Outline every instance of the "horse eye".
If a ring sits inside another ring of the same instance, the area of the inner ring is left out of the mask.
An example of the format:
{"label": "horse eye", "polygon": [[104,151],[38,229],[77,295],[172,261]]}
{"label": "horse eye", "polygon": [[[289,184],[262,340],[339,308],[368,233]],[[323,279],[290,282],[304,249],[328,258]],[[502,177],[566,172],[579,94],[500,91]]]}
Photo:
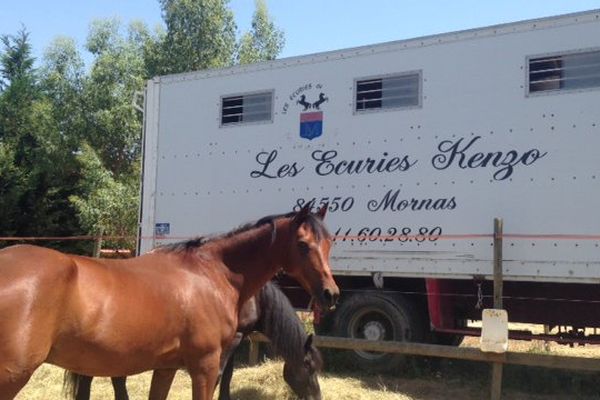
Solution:
{"label": "horse eye", "polygon": [[307,371],[311,374],[313,374],[315,371],[315,367],[313,361],[309,359],[305,359],[304,362],[304,366]]}
{"label": "horse eye", "polygon": [[299,252],[303,255],[307,255],[309,252],[309,246],[306,242],[300,241],[298,243],[298,248]]}

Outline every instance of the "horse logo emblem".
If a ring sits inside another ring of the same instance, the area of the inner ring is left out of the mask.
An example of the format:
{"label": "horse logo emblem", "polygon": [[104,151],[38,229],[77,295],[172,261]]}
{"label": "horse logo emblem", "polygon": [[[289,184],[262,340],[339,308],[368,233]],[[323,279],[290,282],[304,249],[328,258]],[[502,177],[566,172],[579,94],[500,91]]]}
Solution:
{"label": "horse logo emblem", "polygon": [[[322,104],[328,101],[328,98],[322,91],[319,95],[318,100],[312,103],[308,102],[305,94],[302,94],[296,102],[303,107],[303,109],[300,114],[300,137],[311,140],[321,136],[323,131],[323,113],[320,108]],[[308,111],[311,109],[316,111]]]}

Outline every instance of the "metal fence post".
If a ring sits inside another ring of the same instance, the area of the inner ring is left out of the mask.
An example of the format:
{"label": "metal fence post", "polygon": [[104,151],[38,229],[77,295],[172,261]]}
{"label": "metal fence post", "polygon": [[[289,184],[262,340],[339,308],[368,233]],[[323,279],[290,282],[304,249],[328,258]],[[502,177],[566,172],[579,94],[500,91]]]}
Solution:
{"label": "metal fence post", "polygon": [[[494,251],[493,272],[493,283],[494,291],[493,296],[495,309],[502,309],[503,278],[502,261],[503,221],[499,218],[494,218],[494,236],[493,247]],[[503,363],[494,362],[492,365],[491,400],[501,400]]]}

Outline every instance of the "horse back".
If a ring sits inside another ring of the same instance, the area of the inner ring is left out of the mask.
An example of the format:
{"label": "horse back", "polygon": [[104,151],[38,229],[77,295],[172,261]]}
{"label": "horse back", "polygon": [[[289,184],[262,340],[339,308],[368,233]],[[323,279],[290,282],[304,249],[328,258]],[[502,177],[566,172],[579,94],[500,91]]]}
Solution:
{"label": "horse back", "polygon": [[0,287],[5,290],[11,286],[18,287],[20,282],[27,282],[30,289],[42,290],[46,287],[57,295],[77,278],[77,269],[76,265],[70,256],[51,249],[30,245],[16,245],[0,250]]}

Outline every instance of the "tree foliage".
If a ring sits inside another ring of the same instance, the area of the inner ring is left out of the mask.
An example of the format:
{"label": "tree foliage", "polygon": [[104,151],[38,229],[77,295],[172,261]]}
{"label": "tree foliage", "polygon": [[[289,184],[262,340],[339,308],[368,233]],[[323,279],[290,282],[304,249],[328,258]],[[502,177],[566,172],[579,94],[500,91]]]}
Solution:
{"label": "tree foliage", "polygon": [[105,168],[101,160],[92,147],[86,144],[82,148],[81,152],[78,156],[82,178],[79,182],[79,195],[73,195],[68,199],[75,207],[82,226],[85,231],[97,235],[101,234],[110,237],[107,241],[109,246],[134,248],[135,244],[133,228],[137,225],[138,202],[138,190],[136,182],[130,182],[132,178],[117,180],[112,172]]}
{"label": "tree foliage", "polygon": [[269,15],[265,0],[255,0],[256,9],[252,19],[251,30],[247,32],[241,37],[237,59],[240,64],[246,64],[275,59],[283,48],[285,42],[283,32],[276,27]]}
{"label": "tree foliage", "polygon": [[[94,235],[101,232],[105,235],[129,237],[124,241],[111,241],[110,246],[125,246],[133,249],[137,226],[139,199],[142,115],[132,107],[134,92],[143,90],[145,80],[157,75],[228,66],[235,62],[246,63],[270,60],[278,55],[283,45],[283,34],[271,21],[264,0],[257,0],[251,30],[237,39],[235,22],[227,0],[159,0],[162,9],[164,25],[151,30],[142,22],[136,21],[126,27],[116,18],[92,21],[84,47],[93,60],[86,66],[75,41],[67,37],[57,37],[48,46],[40,63],[33,59],[29,33],[24,27],[13,35],[0,35],[0,207],[3,211],[0,221],[0,236],[64,236],[84,234]],[[61,242],[50,245],[77,252],[91,249],[91,243]]]}
{"label": "tree foliage", "polygon": [[10,84],[16,85],[21,82],[25,82],[31,85],[34,79],[33,70],[34,59],[31,55],[31,46],[29,42],[29,33],[24,27],[15,35],[1,35],[0,40],[4,48],[4,52],[0,57],[0,76],[3,89]]}
{"label": "tree foliage", "polygon": [[23,29],[16,36],[2,36],[3,52],[0,58],[3,86],[0,98],[0,206],[3,210],[3,217],[0,221],[0,231],[7,235],[28,236],[60,236],[77,230],[77,219],[66,198],[73,192],[77,171],[74,166],[67,141],[67,136],[61,134],[53,114],[53,104],[43,91],[38,74],[33,67],[34,63],[29,42],[29,34]]}
{"label": "tree foliage", "polygon": [[141,135],[141,119],[136,110],[131,106],[134,93],[142,89],[146,75],[143,52],[131,28],[124,32],[118,19],[93,21],[85,47],[95,56],[83,93],[83,99],[86,109],[86,126],[84,138],[97,152],[104,165],[117,176],[131,173],[134,164],[140,155]]}
{"label": "tree foliage", "polygon": [[236,28],[233,13],[229,8],[227,0],[160,0],[163,16],[167,31],[162,48],[166,58],[161,73],[176,73],[227,66],[232,64],[236,45]]}

